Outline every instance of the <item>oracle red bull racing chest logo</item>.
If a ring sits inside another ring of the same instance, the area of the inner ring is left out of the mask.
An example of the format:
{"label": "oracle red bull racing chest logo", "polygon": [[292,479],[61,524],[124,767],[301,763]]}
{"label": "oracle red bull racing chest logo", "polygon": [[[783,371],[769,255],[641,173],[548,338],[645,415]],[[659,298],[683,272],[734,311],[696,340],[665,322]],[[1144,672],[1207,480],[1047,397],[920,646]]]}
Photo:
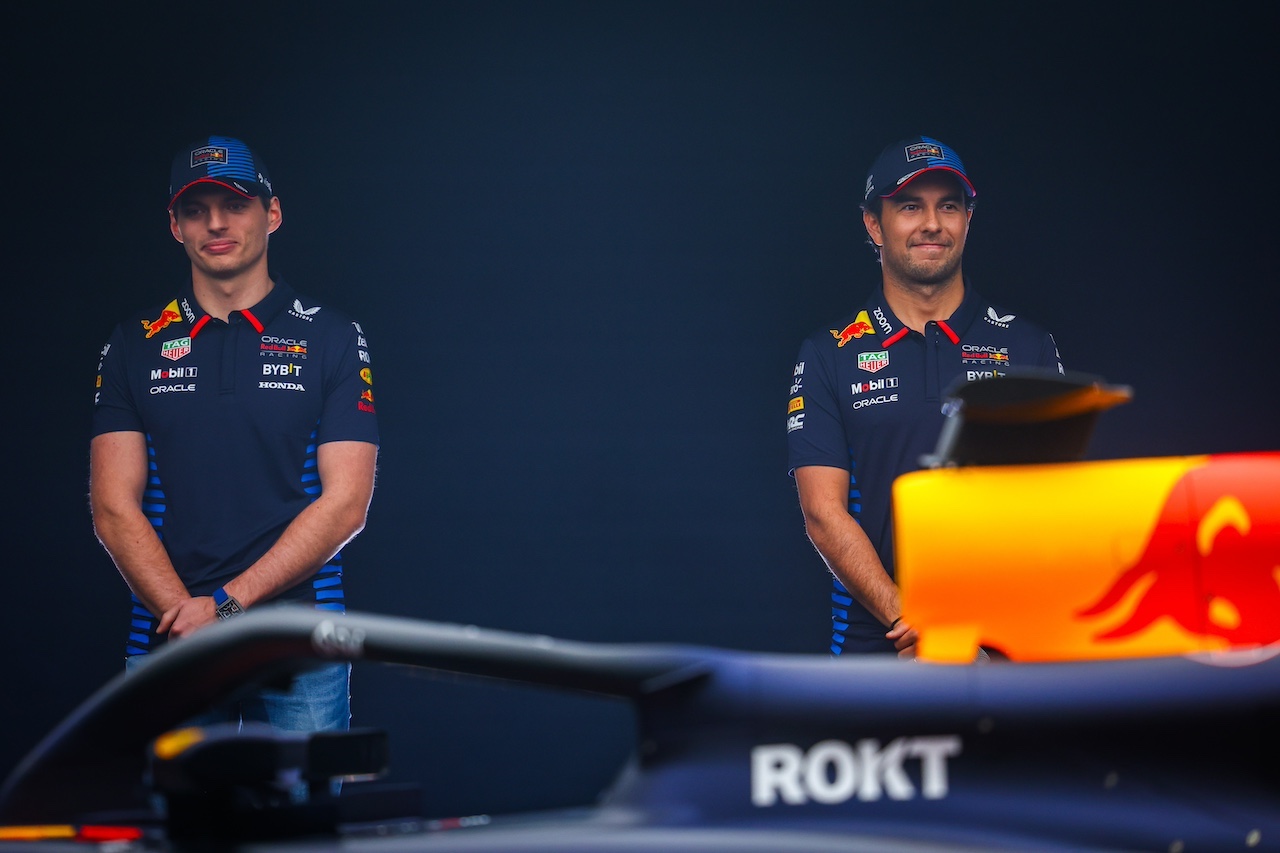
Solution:
{"label": "oracle red bull racing chest logo", "polygon": [[1094,634],[1097,641],[1116,641],[1135,636],[1164,620],[1171,620],[1191,634],[1220,640],[1233,647],[1280,643],[1280,487],[1280,453],[1210,456],[1205,464],[1183,473],[1169,493],[1138,559],[1115,579],[1095,601],[1078,612],[1078,618],[1091,621],[1111,617],[1119,622]]}
{"label": "oracle red bull racing chest logo", "polygon": [[270,335],[261,335],[260,354],[265,357],[269,356],[306,359],[308,342],[304,339],[281,337]]}

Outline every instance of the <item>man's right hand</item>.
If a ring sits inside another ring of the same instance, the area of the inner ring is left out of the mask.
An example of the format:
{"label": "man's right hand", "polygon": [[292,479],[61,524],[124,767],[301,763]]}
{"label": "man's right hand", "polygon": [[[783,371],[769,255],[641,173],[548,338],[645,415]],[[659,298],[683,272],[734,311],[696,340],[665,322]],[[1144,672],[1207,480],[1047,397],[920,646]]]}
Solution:
{"label": "man's right hand", "polygon": [[172,640],[187,636],[204,627],[217,621],[216,608],[212,596],[198,596],[184,599],[163,614],[157,627],[157,633],[162,634],[168,633]]}
{"label": "man's right hand", "polygon": [[905,659],[914,659],[916,655],[915,648],[917,640],[917,631],[904,621],[900,617],[886,634],[886,638],[892,640],[899,657]]}

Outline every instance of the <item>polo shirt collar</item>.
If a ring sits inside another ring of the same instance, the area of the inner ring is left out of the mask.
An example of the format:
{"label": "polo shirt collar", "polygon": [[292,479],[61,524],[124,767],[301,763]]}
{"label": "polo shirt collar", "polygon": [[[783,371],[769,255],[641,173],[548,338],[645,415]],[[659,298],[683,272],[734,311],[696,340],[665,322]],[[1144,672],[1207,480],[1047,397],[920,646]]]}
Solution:
{"label": "polo shirt collar", "polygon": [[[888,304],[881,284],[872,295],[868,303],[871,310],[873,322],[880,334],[880,345],[886,349],[906,337],[910,331],[895,315]],[[961,305],[946,320],[938,321],[938,325],[952,344],[958,345],[962,337],[978,316],[981,309],[981,298],[977,295],[969,281],[966,277],[964,283],[964,293]]]}
{"label": "polo shirt collar", "polygon": [[[260,302],[249,308],[237,312],[259,333],[282,311],[286,309],[295,295],[293,291],[282,279],[272,276],[273,288]],[[192,323],[191,337],[196,337],[204,326],[214,318],[201,308],[195,297],[192,283],[189,279],[179,299],[179,306],[185,318]]]}

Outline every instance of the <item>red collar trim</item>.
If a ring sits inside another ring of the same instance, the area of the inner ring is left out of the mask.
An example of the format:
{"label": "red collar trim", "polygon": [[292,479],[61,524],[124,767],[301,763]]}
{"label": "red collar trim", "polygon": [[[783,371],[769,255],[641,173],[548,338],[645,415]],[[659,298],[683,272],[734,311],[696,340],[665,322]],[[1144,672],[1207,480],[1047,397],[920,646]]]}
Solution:
{"label": "red collar trim", "polygon": [[200,320],[196,322],[192,329],[190,336],[194,339],[202,328],[206,325],[211,318],[211,315],[205,314]]}
{"label": "red collar trim", "polygon": [[[260,334],[264,331],[265,327],[250,311],[246,310],[239,311],[247,322]],[[194,325],[191,332],[191,337],[194,339],[202,328],[211,320],[211,315],[206,314],[198,321]]]}
{"label": "red collar trim", "polygon": [[[264,331],[265,327],[249,310],[245,309],[240,312],[253,327],[260,334]],[[958,338],[955,338],[953,342],[958,342]]]}
{"label": "red collar trim", "polygon": [[905,337],[909,333],[909,329],[904,326],[897,332],[891,336],[885,339],[881,342],[881,346],[886,348],[890,346]]}
{"label": "red collar trim", "polygon": [[[960,338],[950,327],[945,321],[938,320],[937,324],[954,346],[960,343]],[[886,348],[900,340],[908,334],[910,330],[905,326],[895,333],[881,342],[881,346]]]}

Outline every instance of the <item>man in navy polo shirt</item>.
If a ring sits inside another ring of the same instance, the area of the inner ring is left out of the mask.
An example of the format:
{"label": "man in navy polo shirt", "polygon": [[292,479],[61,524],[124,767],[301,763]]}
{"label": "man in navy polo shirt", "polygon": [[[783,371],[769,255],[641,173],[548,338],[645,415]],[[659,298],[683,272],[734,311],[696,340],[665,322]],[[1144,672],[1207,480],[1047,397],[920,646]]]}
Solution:
{"label": "man in navy polo shirt", "polygon": [[[281,225],[282,211],[264,164],[242,141],[211,135],[179,150],[172,167],[169,197],[170,230],[190,259],[190,280],[116,326],[101,353],[93,418],[90,495],[94,530],[134,595],[126,652],[127,666],[138,665],[163,642],[178,640],[243,611],[277,602],[304,603],[337,613],[344,611],[341,550],[364,527],[374,485],[378,440],[368,345],[358,323],[298,293],[268,271],[268,239]],[[291,689],[267,689],[227,710],[226,719],[255,719],[292,732],[348,728],[350,664],[342,663],[298,675]]]}
{"label": "man in navy polo shirt", "polygon": [[1003,375],[1010,366],[1062,369],[1053,337],[1018,314],[988,304],[964,278],[961,261],[977,194],[956,152],[934,138],[916,136],[887,145],[870,168],[862,206],[864,227],[881,263],[882,282],[853,313],[813,333],[802,343],[793,374],[788,406],[788,456],[809,538],[833,575],[831,653],[892,653],[913,658],[916,633],[902,618],[899,593],[894,580],[891,491],[894,478],[919,467],[919,458],[935,449],[944,419],[941,409],[945,390],[953,381]]}

